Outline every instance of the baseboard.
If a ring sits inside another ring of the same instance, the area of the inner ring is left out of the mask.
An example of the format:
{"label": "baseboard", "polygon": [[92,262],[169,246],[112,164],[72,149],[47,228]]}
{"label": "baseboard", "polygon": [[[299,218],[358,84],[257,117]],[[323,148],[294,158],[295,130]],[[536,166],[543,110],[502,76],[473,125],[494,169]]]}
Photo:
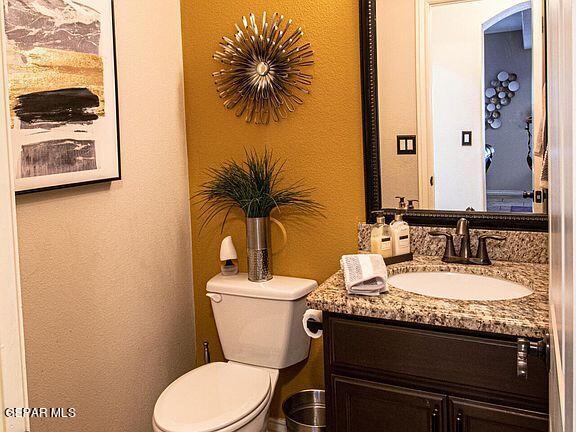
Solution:
{"label": "baseboard", "polygon": [[269,420],[268,427],[268,431],[271,432],[287,432],[287,428],[284,419],[270,418]]}

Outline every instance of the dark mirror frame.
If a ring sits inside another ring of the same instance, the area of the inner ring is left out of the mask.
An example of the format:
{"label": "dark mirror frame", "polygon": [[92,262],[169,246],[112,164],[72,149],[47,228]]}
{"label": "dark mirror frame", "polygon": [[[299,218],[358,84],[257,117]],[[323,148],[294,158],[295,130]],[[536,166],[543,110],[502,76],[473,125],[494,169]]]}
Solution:
{"label": "dark mirror frame", "polygon": [[[360,33],[361,67],[363,121],[364,178],[365,182],[365,200],[366,222],[373,223],[378,215],[385,215],[388,219],[393,213],[393,209],[382,209],[381,193],[382,181],[380,163],[378,106],[377,40],[376,15],[376,0],[360,0]],[[466,212],[434,210],[414,210],[406,213],[405,220],[414,225],[435,226],[455,226],[456,221],[461,217],[467,217],[473,228],[532,231],[548,231],[548,215],[523,213],[519,214],[483,212]]]}

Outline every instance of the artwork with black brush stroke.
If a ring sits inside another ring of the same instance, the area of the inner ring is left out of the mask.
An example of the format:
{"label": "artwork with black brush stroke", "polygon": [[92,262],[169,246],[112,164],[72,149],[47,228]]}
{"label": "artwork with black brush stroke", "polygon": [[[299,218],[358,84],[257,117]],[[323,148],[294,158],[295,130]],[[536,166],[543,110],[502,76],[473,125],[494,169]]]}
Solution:
{"label": "artwork with black brush stroke", "polygon": [[4,4],[5,55],[8,65],[8,88],[11,125],[10,137],[15,156],[16,189],[20,192],[119,178],[118,130],[112,0],[2,0]]}
{"label": "artwork with black brush stroke", "polygon": [[89,125],[98,119],[98,115],[90,110],[99,106],[99,97],[86,88],[70,88],[60,90],[32,93],[19,96],[14,110],[18,118],[32,127],[39,124],[39,127],[52,128],[60,125],[76,123]]}

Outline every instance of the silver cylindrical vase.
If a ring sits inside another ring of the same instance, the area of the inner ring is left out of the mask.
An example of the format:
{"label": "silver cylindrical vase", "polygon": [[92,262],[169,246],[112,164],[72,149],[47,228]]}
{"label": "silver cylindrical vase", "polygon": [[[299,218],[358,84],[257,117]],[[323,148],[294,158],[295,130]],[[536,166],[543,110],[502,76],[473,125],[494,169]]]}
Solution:
{"label": "silver cylindrical vase", "polygon": [[248,277],[251,282],[263,282],[272,279],[272,267],[270,225],[270,221],[269,217],[263,217],[259,218],[246,218],[247,247],[248,269]]}

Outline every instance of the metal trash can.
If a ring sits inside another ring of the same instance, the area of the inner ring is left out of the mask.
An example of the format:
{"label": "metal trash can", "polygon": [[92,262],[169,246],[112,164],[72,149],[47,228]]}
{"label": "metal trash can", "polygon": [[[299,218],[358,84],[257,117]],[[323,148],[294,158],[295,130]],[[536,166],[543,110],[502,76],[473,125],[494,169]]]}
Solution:
{"label": "metal trash can", "polygon": [[315,432],[326,431],[326,421],[325,390],[305,390],[288,397],[283,404],[283,410],[286,420],[287,430],[290,432]]}

